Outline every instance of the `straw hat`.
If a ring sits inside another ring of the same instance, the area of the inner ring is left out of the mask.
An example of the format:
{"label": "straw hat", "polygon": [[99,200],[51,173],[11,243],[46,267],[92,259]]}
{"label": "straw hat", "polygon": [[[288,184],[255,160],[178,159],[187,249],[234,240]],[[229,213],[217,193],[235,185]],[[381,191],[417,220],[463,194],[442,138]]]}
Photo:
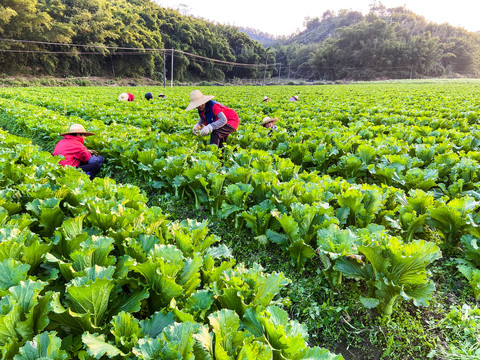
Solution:
{"label": "straw hat", "polygon": [[94,133],[86,131],[83,125],[79,124],[72,124],[70,127],[68,132],[60,134],[60,136],[70,135],[75,134],[83,134],[87,136],[90,136],[95,135]]}
{"label": "straw hat", "polygon": [[157,96],[161,98],[165,98],[167,96],[162,93],[161,93]]}
{"label": "straw hat", "polygon": [[119,101],[127,101],[128,99],[128,93],[121,93],[118,98]]}
{"label": "straw hat", "polygon": [[186,109],[186,111],[192,110],[214,98],[214,96],[208,95],[203,95],[199,90],[195,90],[190,93],[190,102]]}
{"label": "straw hat", "polygon": [[262,120],[262,124],[260,125],[264,126],[269,123],[271,122],[276,123],[278,120],[278,118],[274,118],[266,117]]}
{"label": "straw hat", "polygon": [[270,100],[270,97],[264,96],[263,100],[261,101],[266,102]]}

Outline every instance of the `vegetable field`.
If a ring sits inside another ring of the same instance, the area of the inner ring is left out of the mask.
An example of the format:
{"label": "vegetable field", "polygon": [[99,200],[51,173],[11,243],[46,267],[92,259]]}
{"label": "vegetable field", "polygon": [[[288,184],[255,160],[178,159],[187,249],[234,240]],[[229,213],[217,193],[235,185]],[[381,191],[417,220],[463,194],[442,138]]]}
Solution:
{"label": "vegetable field", "polygon": [[[2,195],[0,199],[0,350],[4,359],[425,359],[480,359],[480,81],[402,82],[323,86],[253,87],[204,87],[198,88],[239,113],[240,129],[229,138],[224,153],[190,131],[197,120],[196,111],[184,112],[192,88],[0,88],[0,178]],[[49,153],[71,123],[79,123],[98,135],[87,138],[86,145],[107,159],[99,178],[94,180],[72,168],[63,169]],[[280,118],[271,137],[259,124],[264,116]],[[118,102],[118,94],[125,91],[135,94],[135,102]],[[147,102],[142,95],[148,91],[167,95]],[[299,95],[299,102],[287,101],[293,95]]]}

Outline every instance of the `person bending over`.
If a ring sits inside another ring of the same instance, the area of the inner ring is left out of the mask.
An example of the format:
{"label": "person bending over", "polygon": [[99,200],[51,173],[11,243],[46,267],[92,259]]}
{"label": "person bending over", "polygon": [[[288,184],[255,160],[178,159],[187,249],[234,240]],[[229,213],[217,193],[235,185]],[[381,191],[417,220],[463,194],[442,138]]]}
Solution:
{"label": "person bending over", "polygon": [[188,111],[197,108],[200,120],[193,127],[192,132],[196,135],[206,136],[211,133],[210,140],[210,144],[214,144],[221,148],[223,147],[229,135],[236,131],[239,125],[239,117],[235,111],[213,100],[214,96],[208,95],[203,95],[199,90],[195,90],[190,93],[190,102],[185,111]]}
{"label": "person bending over", "polygon": [[52,154],[55,156],[63,155],[65,159],[58,162],[64,167],[68,165],[73,167],[80,168],[87,174],[89,175],[91,180],[93,180],[100,170],[105,160],[103,156],[97,154],[96,150],[89,150],[85,147],[84,142],[86,137],[94,135],[94,133],[88,132],[85,129],[81,124],[72,124],[67,132],[59,135],[64,137],[57,144]]}

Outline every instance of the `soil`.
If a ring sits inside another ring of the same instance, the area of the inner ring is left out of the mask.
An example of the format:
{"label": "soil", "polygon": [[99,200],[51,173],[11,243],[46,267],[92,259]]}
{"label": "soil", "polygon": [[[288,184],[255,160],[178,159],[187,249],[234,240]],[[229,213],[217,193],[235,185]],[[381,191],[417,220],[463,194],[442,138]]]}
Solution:
{"label": "soil", "polygon": [[382,358],[383,351],[372,346],[368,338],[355,346],[351,346],[347,341],[343,340],[337,343],[335,349],[332,350],[336,354],[341,354],[345,360],[378,360]]}

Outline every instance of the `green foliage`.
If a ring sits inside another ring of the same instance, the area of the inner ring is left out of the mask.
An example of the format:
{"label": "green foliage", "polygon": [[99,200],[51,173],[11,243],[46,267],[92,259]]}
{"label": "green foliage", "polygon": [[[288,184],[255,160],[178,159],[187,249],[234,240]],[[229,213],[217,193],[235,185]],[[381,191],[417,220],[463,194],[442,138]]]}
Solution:
{"label": "green foliage", "polygon": [[[331,11],[325,12],[320,20],[317,16],[308,20],[306,30],[285,41],[289,46],[279,46],[280,53],[277,57],[288,62],[299,77],[313,78],[314,77],[331,80],[342,79],[371,80],[385,76],[391,78],[415,78],[423,76],[438,76],[459,73],[469,76],[477,74],[480,70],[476,61],[480,50],[480,44],[475,34],[446,24],[431,24],[424,18],[403,7],[389,8],[383,7],[379,12],[372,8],[372,11],[365,16],[356,11],[340,10],[337,15]],[[306,56],[305,52],[314,48],[312,57]]]}
{"label": "green foliage", "polygon": [[[449,251],[474,265],[478,232],[478,186],[475,174],[480,156],[477,124],[467,115],[477,110],[477,82],[369,84],[298,88],[302,102],[287,102],[283,87],[268,87],[271,103],[258,105],[255,101],[263,96],[261,88],[216,88],[213,93],[239,112],[242,123],[237,133],[231,136],[223,154],[205,139],[190,135],[195,115],[184,111],[190,88],[173,88],[161,103],[117,102],[119,88],[24,89],[2,88],[0,92],[0,123],[15,133],[24,133],[50,151],[70,123],[79,122],[98,134],[85,141],[108,158],[103,172],[142,186],[121,186],[103,176],[92,182],[76,169],[59,167],[55,158],[0,133],[0,184],[0,271],[6,279],[0,286],[4,299],[11,288],[33,280],[47,284],[40,294],[32,320],[12,328],[6,326],[2,356],[12,358],[24,344],[43,332],[57,331],[56,336],[62,339],[62,348],[74,357],[86,359],[121,352],[125,357],[197,356],[225,351],[230,356],[268,356],[289,340],[270,348],[259,333],[248,335],[241,348],[232,349],[226,332],[213,333],[211,319],[223,324],[238,324],[237,333],[245,331],[245,315],[254,309],[257,315],[270,317],[264,307],[287,305],[290,318],[308,325],[309,344],[325,346],[338,352],[350,351],[359,357],[424,358],[445,339],[435,327],[450,306],[476,301],[467,281],[449,257]],[[278,117],[279,130],[270,139],[257,129],[261,112]],[[18,304],[2,304],[4,323],[16,322]],[[360,296],[364,304],[383,313],[392,299],[398,303],[391,315],[383,319],[357,301]],[[353,281],[340,271],[342,262],[364,276],[362,282]],[[179,219],[206,219],[172,223],[160,208],[146,206],[147,199]],[[353,159],[361,165],[357,172],[338,166],[341,159]],[[440,253],[433,243],[444,249],[446,260],[425,268]],[[414,275],[402,273],[399,268],[408,266],[408,259],[418,265]],[[295,280],[287,289],[281,270]],[[247,261],[251,268],[236,265],[235,257]],[[99,304],[101,297],[109,301],[106,310]],[[134,95],[142,95],[145,89],[137,88]],[[417,307],[428,301],[433,307]],[[269,274],[253,263],[260,262]],[[215,350],[217,335],[222,344]],[[309,350],[301,356],[317,353]]]}
{"label": "green foliage", "polygon": [[346,277],[365,280],[369,290],[368,296],[360,299],[365,308],[378,308],[384,315],[392,315],[395,304],[402,298],[408,301],[412,300],[415,306],[427,306],[435,287],[432,281],[428,279],[427,266],[442,256],[436,245],[422,240],[416,241],[406,244],[397,238],[388,236],[383,231],[373,233],[364,233],[362,245],[358,247],[358,251],[365,256],[365,260],[357,257],[352,259],[345,257],[336,262],[336,269],[342,272]]}
{"label": "green foliage", "polygon": [[[118,54],[111,47],[142,49],[158,49],[169,48],[227,61],[247,62],[254,64],[260,63],[264,57],[265,50],[260,45],[233,27],[214,24],[202,19],[184,16],[174,10],[168,9],[148,0],[140,0],[134,4],[116,0],[112,2],[98,1],[87,1],[80,3],[68,0],[52,2],[43,0],[29,1],[13,1],[1,7],[0,32],[4,38],[80,44],[96,46],[90,48],[75,48],[69,56],[53,54],[40,54],[30,57],[20,53],[1,53],[0,62],[5,65],[2,69],[5,73],[14,74],[27,72],[31,69],[35,69],[35,73],[47,75],[79,75],[83,76],[110,75],[112,69],[114,77],[133,77],[144,76],[161,80],[164,76],[156,70],[164,61],[161,52],[147,52],[134,57]],[[242,77],[256,77],[255,71],[244,73],[226,68],[220,68],[177,52],[175,62],[175,79],[179,81],[201,78],[211,80],[222,80],[231,72],[231,76]],[[8,49],[30,50],[49,51],[56,50],[51,46],[45,47],[41,45],[5,43]],[[237,52],[241,47],[250,49],[252,53],[248,58]],[[89,86],[89,80],[78,79],[70,83],[81,86]],[[79,55],[85,50],[98,52],[98,55]],[[54,80],[46,79],[38,85],[53,85]]]}
{"label": "green foliage", "polygon": [[61,339],[57,337],[54,332],[44,332],[34,337],[32,341],[26,343],[23,347],[19,349],[19,354],[14,356],[14,360],[26,359],[30,360],[43,359],[68,359],[68,355],[67,352],[61,349]]}
{"label": "green foliage", "polygon": [[428,194],[421,190],[411,190],[407,199],[404,195],[399,195],[398,197],[402,205],[399,210],[398,220],[390,217],[386,217],[392,227],[399,230],[406,242],[412,241],[416,234],[423,232],[425,226],[428,218],[428,208],[433,205],[434,199],[432,195]]}
{"label": "green foliage", "polygon": [[353,257],[354,258],[358,256],[356,251],[358,238],[350,229],[340,230],[338,226],[333,224],[327,228],[318,230],[317,235],[317,241],[318,249],[316,250],[319,256],[323,266],[322,270],[327,280],[331,283],[333,287],[339,288],[342,283],[342,272],[337,269],[335,265],[338,260],[345,256]]}
{"label": "green foliage", "polygon": [[455,253],[460,242],[461,235],[466,232],[471,231],[476,231],[476,225],[474,221],[472,221],[472,211],[479,207],[479,203],[470,197],[465,197],[461,199],[454,199],[447,203],[430,209],[430,215],[429,224],[436,227],[442,235],[443,239],[441,246],[443,252],[449,255]]}
{"label": "green foliage", "polygon": [[446,334],[446,343],[432,353],[446,359],[468,359],[474,360],[479,358],[480,352],[477,336],[480,330],[480,311],[477,306],[472,307],[466,305],[451,308],[444,319],[440,322],[439,326]]}
{"label": "green foliage", "polygon": [[[266,274],[259,265],[248,269],[239,264],[236,268],[226,245],[212,246],[219,238],[208,234],[207,224],[190,220],[179,223],[166,222],[158,208],[146,207],[144,196],[135,187],[118,185],[110,179],[99,178],[92,182],[86,175],[73,169],[60,167],[49,156],[28,144],[18,144],[9,149],[7,140],[0,153],[0,171],[14,158],[22,168],[23,181],[5,186],[3,201],[7,204],[16,198],[20,205],[11,217],[8,210],[0,205],[0,222],[3,226],[0,236],[1,251],[0,272],[3,276],[0,285],[0,351],[3,357],[18,359],[47,359],[136,357],[140,359],[187,359],[229,356],[237,358],[270,358],[273,352],[294,355],[301,359],[320,354],[324,359],[336,358],[328,350],[306,346],[307,333],[295,322],[289,320],[286,311],[276,307],[276,317],[281,315],[283,328],[275,328],[275,346],[253,329],[246,329],[245,311],[252,309],[259,312],[256,321],[265,321],[272,306],[281,304],[280,290],[289,283],[282,273]],[[0,143],[4,137],[13,142],[11,135],[0,133]],[[283,332],[292,339],[284,340]]]}

